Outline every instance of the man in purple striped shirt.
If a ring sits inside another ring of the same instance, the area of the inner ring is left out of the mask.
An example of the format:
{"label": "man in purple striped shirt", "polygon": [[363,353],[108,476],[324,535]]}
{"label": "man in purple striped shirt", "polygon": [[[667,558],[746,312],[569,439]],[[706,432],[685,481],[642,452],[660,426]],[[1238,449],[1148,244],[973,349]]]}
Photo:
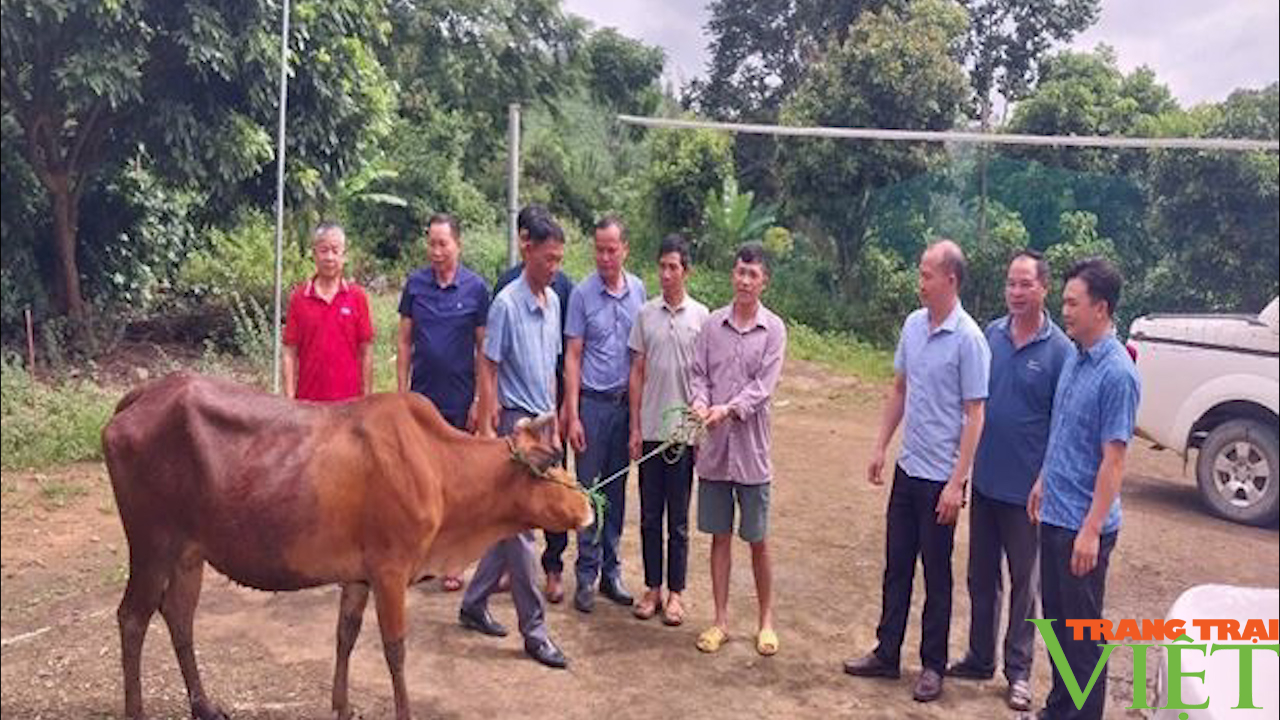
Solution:
{"label": "man in purple striped shirt", "polygon": [[714,624],[700,635],[696,645],[702,652],[715,653],[728,637],[727,611],[735,508],[740,512],[738,535],[750,544],[759,609],[756,649],[762,655],[775,655],[779,646],[772,619],[772,577],[766,538],[772,467],[770,457],[770,401],[781,373],[786,344],[786,329],[781,319],[759,302],[770,276],[763,249],[759,244],[747,244],[737,251],[733,273],[735,295],[732,304],[712,313],[704,325],[695,347],[691,384],[691,407],[704,421],[709,431],[699,450],[696,466],[699,478],[697,520],[699,530],[712,535],[711,569],[715,614]]}

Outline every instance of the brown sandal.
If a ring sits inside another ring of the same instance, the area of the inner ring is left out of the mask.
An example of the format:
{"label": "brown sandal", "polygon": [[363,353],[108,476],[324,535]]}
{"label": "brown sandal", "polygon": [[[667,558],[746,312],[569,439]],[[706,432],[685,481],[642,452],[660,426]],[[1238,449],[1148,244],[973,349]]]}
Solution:
{"label": "brown sandal", "polygon": [[662,621],[666,626],[677,627],[683,624],[684,618],[684,611],[681,603],[677,600],[676,604],[673,607],[669,600],[662,614]]}
{"label": "brown sandal", "polygon": [[660,598],[655,600],[647,595],[633,609],[633,616],[641,620],[647,620],[652,618],[662,610],[662,603]]}

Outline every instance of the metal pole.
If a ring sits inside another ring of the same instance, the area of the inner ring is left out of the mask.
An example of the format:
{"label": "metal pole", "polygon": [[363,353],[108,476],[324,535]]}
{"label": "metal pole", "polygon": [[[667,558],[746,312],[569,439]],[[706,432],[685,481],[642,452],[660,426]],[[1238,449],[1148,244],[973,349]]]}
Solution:
{"label": "metal pole", "polygon": [[285,172],[285,139],[287,104],[287,84],[290,0],[283,0],[281,39],[278,130],[277,139],[277,168],[274,291],[272,383],[272,393],[280,393],[282,280],[283,271],[282,260]]}
{"label": "metal pole", "polygon": [[516,266],[518,259],[518,237],[517,218],[519,211],[520,138],[520,111],[521,107],[519,103],[512,103],[508,105],[509,123],[508,141],[509,145],[508,186],[508,206],[509,240],[507,263],[508,267]]}

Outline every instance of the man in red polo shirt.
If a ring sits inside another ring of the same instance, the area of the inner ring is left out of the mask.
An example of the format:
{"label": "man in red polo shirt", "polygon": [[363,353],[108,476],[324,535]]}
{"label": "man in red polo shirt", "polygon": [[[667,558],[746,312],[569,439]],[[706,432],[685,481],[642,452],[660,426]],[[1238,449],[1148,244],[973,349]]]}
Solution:
{"label": "man in red polo shirt", "polygon": [[363,290],[356,284],[345,280],[342,275],[345,258],[345,233],[338,224],[323,223],[313,233],[313,250],[316,272],[312,278],[295,289],[290,298],[285,325],[283,374],[285,395],[291,398],[319,401],[338,401],[360,397],[371,392],[373,375],[372,354],[373,333],[367,299]]}

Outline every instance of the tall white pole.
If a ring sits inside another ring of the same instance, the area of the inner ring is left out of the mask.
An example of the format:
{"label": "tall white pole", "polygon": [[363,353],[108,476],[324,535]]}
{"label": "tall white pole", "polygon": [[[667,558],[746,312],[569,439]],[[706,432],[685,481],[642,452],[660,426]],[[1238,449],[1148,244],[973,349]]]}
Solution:
{"label": "tall white pole", "polygon": [[519,103],[512,103],[508,105],[509,117],[509,131],[508,136],[509,150],[508,179],[508,205],[509,239],[507,266],[512,268],[518,261],[518,237],[517,218],[519,211],[520,140],[520,111],[521,107]]}
{"label": "tall white pole", "polygon": [[272,393],[279,393],[281,381],[281,361],[282,303],[284,192],[285,184],[285,139],[286,121],[290,0],[283,0],[282,16],[277,149],[277,169],[275,247],[272,376]]}

